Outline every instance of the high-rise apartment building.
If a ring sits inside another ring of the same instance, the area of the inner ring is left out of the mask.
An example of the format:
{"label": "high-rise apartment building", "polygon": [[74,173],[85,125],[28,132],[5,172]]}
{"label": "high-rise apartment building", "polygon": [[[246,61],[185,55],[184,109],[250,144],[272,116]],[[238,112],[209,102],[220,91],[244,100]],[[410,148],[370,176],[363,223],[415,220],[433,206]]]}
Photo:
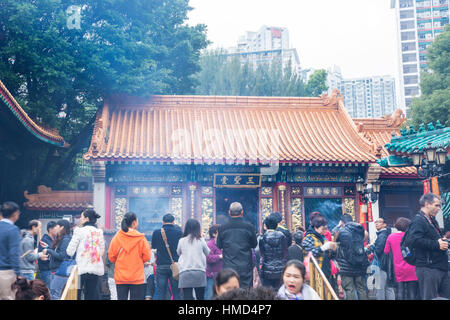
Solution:
{"label": "high-rise apartment building", "polygon": [[280,61],[284,68],[290,60],[294,70],[300,71],[300,64],[298,54],[295,48],[290,48],[289,37],[289,32],[287,28],[271,27],[264,25],[256,32],[247,31],[245,35],[240,37],[236,47],[229,48],[227,51],[229,56],[239,56],[241,63],[251,63],[255,68],[258,64],[265,63],[271,63],[274,61]]}
{"label": "high-rise apartment building", "polygon": [[339,89],[344,98],[344,104],[346,109],[352,118],[378,118],[384,115],[392,114],[396,108],[396,97],[395,78],[391,76],[378,76],[359,78],[351,78],[343,79],[339,67],[336,66],[328,70],[327,85],[329,89],[329,93],[335,88]]}
{"label": "high-rise apartment building", "polygon": [[400,68],[399,72],[400,78],[400,98],[402,106],[408,115],[409,108],[413,98],[420,95],[420,72],[426,68],[426,61],[425,56],[427,47],[432,43],[436,36],[443,32],[444,26],[449,23],[449,0],[391,0],[391,8],[395,9],[396,13],[398,36],[398,48],[400,63]]}

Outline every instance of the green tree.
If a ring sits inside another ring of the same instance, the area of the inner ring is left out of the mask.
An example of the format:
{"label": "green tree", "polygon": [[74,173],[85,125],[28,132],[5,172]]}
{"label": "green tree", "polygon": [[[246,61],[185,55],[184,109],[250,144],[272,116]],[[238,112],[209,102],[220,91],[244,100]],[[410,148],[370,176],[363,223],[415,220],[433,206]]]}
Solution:
{"label": "green tree", "polygon": [[[79,20],[76,10],[69,10],[72,5],[78,5],[80,1],[66,0],[0,0],[0,78],[31,117],[59,130],[61,134],[71,146],[68,150],[59,151],[60,157],[55,160],[53,148],[36,155],[23,150],[21,156],[33,158],[38,164],[34,171],[18,178],[24,180],[23,189],[34,190],[37,184],[44,184],[58,188],[67,187],[76,172],[76,160],[88,145],[97,109],[101,106],[105,98],[114,94],[127,94],[145,97],[154,94],[191,94],[197,85],[197,80],[194,76],[200,69],[199,63],[200,51],[207,46],[205,25],[189,26],[185,24],[189,10],[188,0],[101,0],[84,0],[82,5]],[[73,18],[79,22],[79,27],[69,24]]]}
{"label": "green tree", "polygon": [[420,85],[422,94],[420,97],[413,99],[411,107],[411,124],[417,127],[422,123],[427,123],[439,121],[446,126],[450,126],[450,25],[447,25],[443,33],[436,37],[434,41],[428,49],[426,55],[427,69],[421,73],[421,78]]}
{"label": "green tree", "polygon": [[326,84],[327,77],[327,73],[325,70],[321,69],[320,70],[316,70],[311,76],[305,88],[306,94],[309,96],[317,96],[328,90],[328,88]]}
{"label": "green tree", "polygon": [[208,51],[203,54],[200,60],[201,70],[196,76],[198,83],[196,90],[196,94],[205,95],[227,95],[250,96],[316,96],[327,90],[326,83],[326,72],[322,70],[315,73],[308,82],[305,84],[301,77],[294,69],[291,61],[285,64],[284,69],[281,60],[270,63],[265,63],[259,64],[255,67],[250,62],[242,63],[237,56],[228,55],[222,48],[217,50]]}

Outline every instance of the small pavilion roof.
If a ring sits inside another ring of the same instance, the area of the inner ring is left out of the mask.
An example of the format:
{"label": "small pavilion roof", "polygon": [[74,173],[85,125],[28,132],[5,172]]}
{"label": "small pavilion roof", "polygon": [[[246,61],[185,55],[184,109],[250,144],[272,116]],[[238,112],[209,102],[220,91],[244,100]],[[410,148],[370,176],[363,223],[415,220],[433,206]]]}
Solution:
{"label": "small pavilion roof", "polygon": [[24,205],[28,210],[53,211],[75,211],[82,210],[93,205],[93,191],[54,191],[50,188],[42,185],[38,187],[38,194],[28,194],[28,190],[24,192],[24,195],[27,200]]}

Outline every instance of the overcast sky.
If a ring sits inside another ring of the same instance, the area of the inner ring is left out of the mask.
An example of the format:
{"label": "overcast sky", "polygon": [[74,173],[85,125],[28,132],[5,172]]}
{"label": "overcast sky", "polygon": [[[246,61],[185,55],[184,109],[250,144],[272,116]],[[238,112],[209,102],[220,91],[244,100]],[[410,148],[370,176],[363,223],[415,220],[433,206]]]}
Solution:
{"label": "overcast sky", "polygon": [[390,0],[190,0],[190,6],[194,8],[189,14],[189,24],[204,23],[208,28],[208,39],[214,43],[210,47],[229,47],[236,46],[239,36],[244,35],[246,31],[256,31],[263,25],[288,28],[291,47],[297,48],[302,68],[322,68],[326,69],[335,65],[340,66],[344,78],[383,75],[391,75],[398,78],[398,61],[395,10],[390,8]]}

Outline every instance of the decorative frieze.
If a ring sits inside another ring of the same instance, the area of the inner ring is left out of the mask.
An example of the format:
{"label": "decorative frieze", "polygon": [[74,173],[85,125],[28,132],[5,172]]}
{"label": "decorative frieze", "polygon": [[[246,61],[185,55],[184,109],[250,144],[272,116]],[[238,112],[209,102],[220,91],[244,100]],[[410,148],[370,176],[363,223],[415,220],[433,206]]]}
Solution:
{"label": "decorative frieze", "polygon": [[125,214],[127,210],[127,199],[125,198],[116,198],[114,202],[114,213],[116,230],[119,230],[121,226],[121,223]]}
{"label": "decorative frieze", "polygon": [[299,227],[303,227],[302,206],[302,199],[300,198],[291,198],[291,220],[292,230],[295,231],[299,229]]}
{"label": "decorative frieze", "polygon": [[261,190],[261,195],[264,196],[272,196],[273,188],[271,187],[262,187]]}
{"label": "decorative frieze", "polygon": [[208,238],[208,232],[209,228],[213,223],[214,219],[213,215],[214,207],[213,202],[213,198],[204,198],[202,199],[201,208],[202,218],[201,222],[202,228],[202,235],[204,238]]}
{"label": "decorative frieze", "polygon": [[213,187],[207,187],[203,186],[202,188],[201,186],[201,191],[202,195],[212,196],[213,194]]}
{"label": "decorative frieze", "polygon": [[172,197],[170,201],[170,206],[171,214],[174,216],[175,220],[175,224],[182,226],[183,221],[182,220],[182,198],[180,197]]}
{"label": "decorative frieze", "polygon": [[262,221],[270,214],[273,212],[273,199],[271,198],[261,198],[260,202],[261,206],[261,211]]}
{"label": "decorative frieze", "polygon": [[355,205],[355,199],[353,198],[344,198],[344,207],[343,205],[344,212],[342,213],[346,214],[350,214],[352,217],[354,222],[355,220],[356,222]]}

